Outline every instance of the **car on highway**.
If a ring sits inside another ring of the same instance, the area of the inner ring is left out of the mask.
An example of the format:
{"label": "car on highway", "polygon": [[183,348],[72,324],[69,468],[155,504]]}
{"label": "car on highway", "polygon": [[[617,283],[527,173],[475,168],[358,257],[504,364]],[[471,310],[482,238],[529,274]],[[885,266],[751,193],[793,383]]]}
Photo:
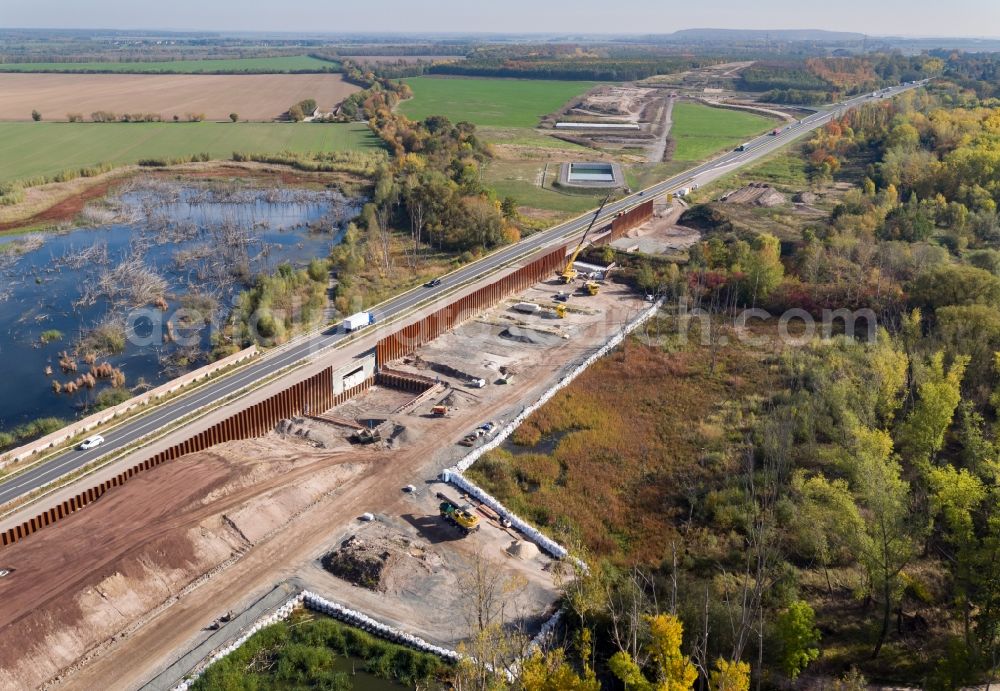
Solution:
{"label": "car on highway", "polygon": [[105,442],[105,439],[100,435],[94,435],[84,440],[79,446],[79,450],[87,450],[95,448],[99,446]]}
{"label": "car on highway", "polygon": [[442,284],[442,279],[438,278],[434,278],[424,284],[424,287],[431,288],[437,287]]}

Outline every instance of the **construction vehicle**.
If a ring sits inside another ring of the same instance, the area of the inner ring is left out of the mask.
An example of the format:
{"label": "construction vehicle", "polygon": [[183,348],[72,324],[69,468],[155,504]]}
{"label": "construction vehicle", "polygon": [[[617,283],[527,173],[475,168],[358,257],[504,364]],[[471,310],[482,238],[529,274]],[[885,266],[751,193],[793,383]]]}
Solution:
{"label": "construction vehicle", "polygon": [[597,295],[599,291],[600,285],[599,283],[593,280],[588,280],[590,281],[585,282],[582,289],[583,294],[591,296]]}
{"label": "construction vehicle", "polygon": [[577,277],[578,273],[574,266],[576,260],[583,248],[584,244],[596,221],[600,215],[604,207],[610,199],[610,193],[602,202],[599,207],[574,251],[570,256],[565,267],[560,275],[562,281],[567,284],[572,283]]}
{"label": "construction vehicle", "polygon": [[439,511],[441,518],[459,528],[463,535],[468,535],[479,530],[480,526],[480,518],[472,512],[469,507],[460,507],[448,500],[444,500],[439,505]]}
{"label": "construction vehicle", "polygon": [[343,322],[345,332],[348,333],[360,330],[365,327],[376,323],[374,315],[369,312],[359,312],[345,318]]}
{"label": "construction vehicle", "polygon": [[358,443],[365,444],[375,443],[381,440],[381,433],[378,428],[362,428],[357,430],[351,435],[351,439]]}
{"label": "construction vehicle", "polygon": [[432,415],[439,417],[443,417],[447,415],[448,411],[448,407],[445,405],[440,405],[440,404],[432,407],[431,411]]}
{"label": "construction vehicle", "polygon": [[554,313],[556,317],[561,319],[566,317],[567,309],[565,304],[557,304],[554,308]]}

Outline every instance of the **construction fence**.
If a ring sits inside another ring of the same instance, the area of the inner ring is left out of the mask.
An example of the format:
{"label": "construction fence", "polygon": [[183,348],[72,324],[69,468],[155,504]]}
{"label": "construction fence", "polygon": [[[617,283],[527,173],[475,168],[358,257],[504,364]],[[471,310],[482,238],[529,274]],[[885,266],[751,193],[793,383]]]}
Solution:
{"label": "construction fence", "polygon": [[184,455],[201,451],[220,443],[253,438],[265,435],[282,419],[311,412],[322,412],[341,404],[369,388],[374,383],[374,377],[370,377],[363,382],[338,394],[333,394],[332,383],[333,367],[328,368],[234,414],[218,423],[122,472],[112,478],[82,492],[19,525],[0,533],[0,546],[10,545],[72,514],[103,496],[108,491],[123,484],[137,474]]}
{"label": "construction fence", "polygon": [[566,261],[566,246],[561,246],[493,283],[483,287],[456,301],[380,340],[376,348],[376,359],[380,368],[387,363],[414,352],[416,348],[430,341],[475,315],[494,306],[504,299],[535,284],[544,277],[562,269]]}
{"label": "construction fence", "polygon": [[611,242],[620,238],[628,231],[646,222],[652,218],[653,214],[653,199],[649,199],[641,204],[640,204],[614,219],[611,225],[611,233],[601,238],[602,242]]}

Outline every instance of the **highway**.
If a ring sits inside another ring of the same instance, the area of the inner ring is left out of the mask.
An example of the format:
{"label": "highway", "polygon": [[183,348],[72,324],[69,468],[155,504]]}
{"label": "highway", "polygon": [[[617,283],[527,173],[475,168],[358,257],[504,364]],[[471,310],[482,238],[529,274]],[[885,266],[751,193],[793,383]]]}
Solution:
{"label": "highway", "polygon": [[[213,402],[227,397],[346,338],[338,325],[322,332],[301,338],[245,367],[203,386],[198,390],[161,404],[151,412],[103,433],[106,440],[102,446],[87,451],[73,450],[60,454],[0,483],[0,505],[40,488],[64,475],[128,446]],[[661,182],[606,205],[595,227],[608,223],[620,212],[631,208],[651,197],[710,182],[767,155],[838,116],[848,109],[882,97],[866,94],[837,104],[784,127],[776,135],[766,134],[747,142],[743,151],[732,151]],[[368,329],[364,336],[374,345],[383,330],[380,325],[436,298],[444,301],[453,290],[465,284],[477,281],[527,255],[571,239],[586,229],[594,215],[590,212],[506,247],[442,277],[440,286],[415,288],[375,307],[376,324]],[[887,89],[882,92],[886,98],[922,85],[925,81]]]}

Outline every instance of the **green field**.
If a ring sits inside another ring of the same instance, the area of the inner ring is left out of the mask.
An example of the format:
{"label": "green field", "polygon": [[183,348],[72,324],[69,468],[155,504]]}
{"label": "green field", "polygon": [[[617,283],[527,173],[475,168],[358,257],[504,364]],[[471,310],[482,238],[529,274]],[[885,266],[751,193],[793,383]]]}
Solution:
{"label": "green field", "polygon": [[170,158],[206,152],[213,158],[229,159],[234,151],[263,152],[291,151],[296,152],[375,149],[382,145],[365,124],[219,123],[59,123],[1,122],[0,129],[0,182],[52,174],[59,171],[102,163],[127,164],[146,158]]}
{"label": "green field", "polygon": [[0,64],[0,72],[99,72],[132,73],[260,73],[340,71],[340,65],[335,62],[322,60],[305,55],[297,56],[258,58],[203,60],[185,60],[154,62],[19,63]]}
{"label": "green field", "polygon": [[494,161],[488,165],[483,176],[483,181],[501,197],[510,196],[517,200],[519,205],[537,209],[570,213],[579,213],[596,207],[604,195],[600,193],[591,194],[566,192],[552,188],[552,182],[558,179],[560,167],[558,162],[548,163],[544,188],[538,185],[545,164],[537,161],[516,162],[508,161]]}
{"label": "green field", "polygon": [[708,106],[694,103],[678,102],[673,109],[673,124],[670,135],[678,143],[672,160],[691,162],[701,161],[722,150],[733,148],[753,136],[773,128],[778,124],[775,120],[751,113]]}
{"label": "green field", "polygon": [[399,104],[400,111],[411,119],[420,120],[432,115],[444,115],[454,122],[467,121],[480,126],[509,127],[535,127],[541,117],[558,109],[575,96],[582,94],[596,84],[596,82],[469,78],[417,77],[405,80],[413,88],[414,98]]}
{"label": "green field", "polygon": [[560,139],[532,128],[516,127],[505,128],[493,127],[477,127],[477,135],[490,144],[503,144],[536,149],[550,149],[554,151],[568,151],[583,152],[592,151],[587,147]]}

